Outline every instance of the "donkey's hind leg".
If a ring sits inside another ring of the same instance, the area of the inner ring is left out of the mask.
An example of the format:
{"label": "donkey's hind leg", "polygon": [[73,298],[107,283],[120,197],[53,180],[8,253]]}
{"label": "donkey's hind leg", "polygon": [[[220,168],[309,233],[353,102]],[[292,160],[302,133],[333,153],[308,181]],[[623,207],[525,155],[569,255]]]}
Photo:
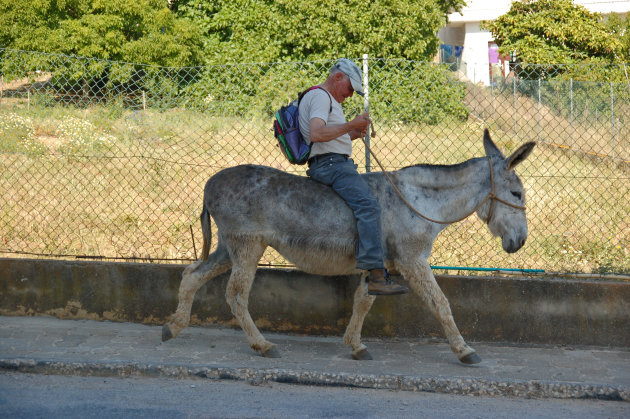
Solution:
{"label": "donkey's hind leg", "polygon": [[364,320],[372,305],[376,297],[368,295],[367,282],[367,273],[362,275],[354,296],[353,309],[352,314],[344,335],[344,343],[352,347],[352,357],[356,360],[371,360],[372,358],[365,345],[361,343],[361,332]]}
{"label": "donkey's hind leg", "polygon": [[176,336],[189,324],[192,305],[195,295],[199,288],[209,280],[229,270],[232,265],[227,249],[219,242],[217,249],[211,254],[207,260],[198,260],[184,269],[179,289],[179,303],[176,311],[168,323],[165,324],[162,329],[162,341],[166,341]]}
{"label": "donkey's hind leg", "polygon": [[232,271],[226,289],[226,300],[238,322],[245,333],[250,347],[265,357],[280,357],[275,345],[265,339],[256,326],[248,310],[248,300],[255,276],[258,262],[267,246],[260,240],[256,238],[242,238],[234,240],[230,247],[233,264]]}

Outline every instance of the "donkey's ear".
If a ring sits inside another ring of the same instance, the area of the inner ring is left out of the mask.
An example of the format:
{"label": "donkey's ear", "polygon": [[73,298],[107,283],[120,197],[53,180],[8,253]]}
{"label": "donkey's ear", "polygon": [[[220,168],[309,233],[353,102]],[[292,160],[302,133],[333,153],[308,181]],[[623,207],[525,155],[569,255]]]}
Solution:
{"label": "donkey's ear", "polygon": [[502,158],[504,158],[503,154],[500,150],[495,144],[490,137],[490,135],[488,129],[484,129],[484,134],[483,143],[485,152],[488,157],[494,156],[498,156]]}
{"label": "donkey's ear", "polygon": [[507,170],[512,170],[516,166],[525,160],[531,153],[533,149],[536,144],[535,142],[528,142],[519,147],[518,149],[507,158]]}

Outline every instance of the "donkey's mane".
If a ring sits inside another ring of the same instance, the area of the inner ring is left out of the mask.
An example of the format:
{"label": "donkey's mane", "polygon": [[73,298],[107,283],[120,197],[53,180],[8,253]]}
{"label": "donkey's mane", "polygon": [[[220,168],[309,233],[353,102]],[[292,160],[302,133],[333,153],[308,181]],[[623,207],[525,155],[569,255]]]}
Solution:
{"label": "donkey's mane", "polygon": [[[477,165],[486,158],[479,157],[470,159],[460,163],[449,165],[444,165],[420,164],[404,167],[398,171],[401,175],[406,174],[411,177],[407,180],[414,183],[418,187],[424,187],[433,189],[438,188],[449,188],[465,186],[471,179],[469,174],[477,170],[472,167]],[[471,172],[467,175],[466,176],[466,172]]]}
{"label": "donkey's mane", "polygon": [[419,164],[406,166],[399,170],[415,168],[426,170],[452,171],[458,171],[466,168],[471,165],[483,159],[487,159],[484,157],[478,157],[476,158],[472,158],[466,161],[454,164],[449,165],[445,164]]}

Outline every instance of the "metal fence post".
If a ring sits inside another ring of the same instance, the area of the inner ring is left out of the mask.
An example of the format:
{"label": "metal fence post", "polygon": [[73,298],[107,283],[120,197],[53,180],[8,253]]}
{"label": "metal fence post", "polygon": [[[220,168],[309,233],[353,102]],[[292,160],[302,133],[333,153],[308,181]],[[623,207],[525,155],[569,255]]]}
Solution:
{"label": "metal fence post", "polygon": [[517,109],[516,88],[516,76],[514,76],[513,79],[513,101],[514,121],[514,133],[517,134]]}
{"label": "metal fence post", "polygon": [[571,148],[574,148],[574,113],[573,92],[573,80],[571,77],[570,82],[570,113],[571,135]]}
{"label": "metal fence post", "polygon": [[541,92],[541,80],[539,77],[538,82],[538,103],[539,123],[539,141],[543,142],[542,141],[542,113]]}
{"label": "metal fence post", "polygon": [[492,107],[492,117],[494,120],[496,111],[495,106],[495,101],[494,88],[494,84],[495,83],[491,82],[491,89]]}
{"label": "metal fence post", "polygon": [[476,63],[473,67],[473,90],[474,104],[476,105],[473,105],[475,111],[478,115],[483,116],[481,112],[477,111],[477,107],[479,107],[480,106],[476,87]]}
{"label": "metal fence post", "polygon": [[612,158],[616,157],[615,156],[615,135],[614,114],[614,95],[613,82],[610,83],[611,103],[611,126],[612,148]]}
{"label": "metal fence post", "polygon": [[[364,102],[364,112],[369,112],[369,79],[368,74],[369,70],[368,61],[368,54],[363,54],[363,80]],[[368,174],[371,169],[370,154],[369,150],[370,144],[370,126],[368,126],[365,139],[367,147],[365,149],[365,169]]]}

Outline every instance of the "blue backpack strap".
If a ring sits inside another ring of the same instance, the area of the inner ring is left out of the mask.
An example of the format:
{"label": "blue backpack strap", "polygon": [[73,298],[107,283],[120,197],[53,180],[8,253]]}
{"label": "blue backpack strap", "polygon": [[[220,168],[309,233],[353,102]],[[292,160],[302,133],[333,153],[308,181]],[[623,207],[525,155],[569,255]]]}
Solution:
{"label": "blue backpack strap", "polygon": [[320,89],[326,92],[329,97],[331,101],[330,103],[329,114],[332,112],[332,97],[331,97],[329,92],[319,85],[316,85],[302,92],[298,95],[298,107],[304,95],[309,92],[313,90]]}

